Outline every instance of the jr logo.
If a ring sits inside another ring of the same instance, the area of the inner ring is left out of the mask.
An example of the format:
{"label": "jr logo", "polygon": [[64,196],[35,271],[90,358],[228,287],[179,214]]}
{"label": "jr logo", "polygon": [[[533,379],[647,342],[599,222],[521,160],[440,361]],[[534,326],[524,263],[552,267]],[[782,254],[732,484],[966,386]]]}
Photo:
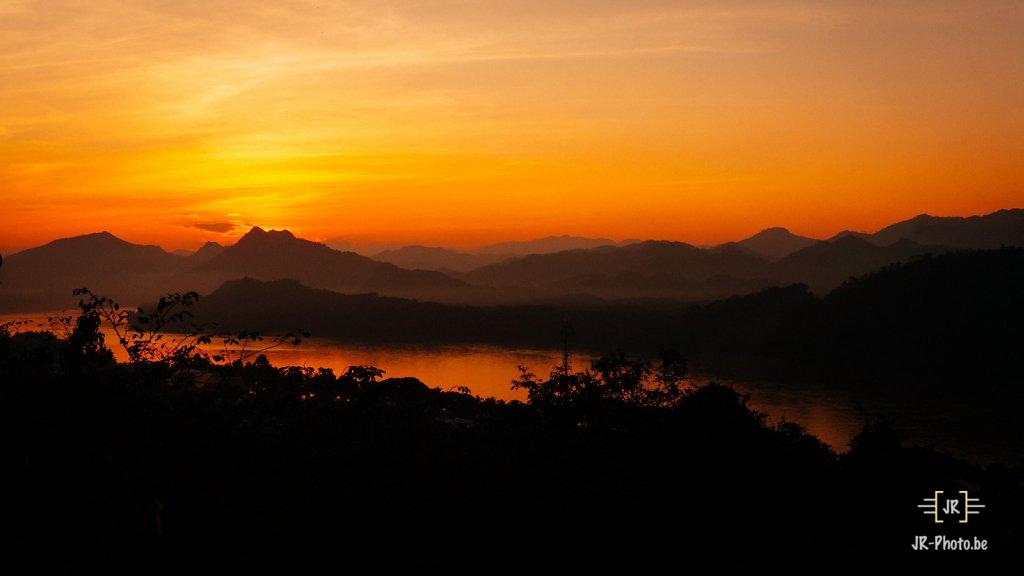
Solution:
{"label": "jr logo", "polygon": [[924,504],[917,505],[924,513],[932,516],[935,523],[940,525],[946,521],[941,517],[950,517],[957,518],[959,523],[968,523],[970,516],[979,513],[981,508],[985,507],[978,498],[970,498],[968,491],[959,491],[958,496],[951,498],[941,498],[945,491],[935,491],[933,498],[924,498]]}

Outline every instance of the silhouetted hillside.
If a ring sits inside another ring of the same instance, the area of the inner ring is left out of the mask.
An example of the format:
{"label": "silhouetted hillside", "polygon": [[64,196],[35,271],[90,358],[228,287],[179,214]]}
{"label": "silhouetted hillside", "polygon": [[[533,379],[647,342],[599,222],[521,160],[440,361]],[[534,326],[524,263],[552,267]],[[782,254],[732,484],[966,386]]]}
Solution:
{"label": "silhouetted hillside", "polygon": [[[647,241],[620,247],[606,246],[592,249],[533,255],[509,260],[475,270],[462,276],[471,283],[495,286],[523,286],[536,288],[587,291],[596,295],[615,297],[660,296],[676,296],[705,297],[709,295],[706,287],[737,285],[736,279],[756,280],[768,271],[768,263],[761,258],[739,249],[705,250],[680,242]],[[700,287],[697,294],[688,294],[686,290],[694,286]],[[759,288],[765,283],[754,283]]]}
{"label": "silhouetted hillside", "polygon": [[1024,367],[1018,360],[1024,357],[1024,249],[1004,249],[992,251],[956,252],[934,257],[924,257],[911,262],[892,265],[872,274],[850,280],[826,296],[825,300],[833,335],[832,348],[842,351],[848,363],[869,355],[878,366],[881,349],[891,372],[910,371],[900,366],[927,367],[924,373],[937,378],[963,377],[975,380],[991,377],[1020,382],[1024,375]]}
{"label": "silhouetted hillside", "polygon": [[562,316],[554,306],[501,306],[491,307],[457,306],[369,294],[343,294],[304,286],[293,280],[266,282],[247,278],[228,282],[201,300],[194,310],[195,320],[201,324],[213,323],[233,331],[245,327],[272,333],[288,331],[300,327],[316,334],[364,342],[392,342],[426,344],[455,343],[518,343],[548,346],[556,344]]}
{"label": "silhouetted hillside", "polygon": [[524,256],[532,254],[545,254],[570,250],[587,249],[620,244],[613,240],[605,238],[592,238],[564,235],[560,236],[550,236],[531,240],[503,242],[484,246],[471,250],[472,253],[481,254],[499,255],[503,257],[514,256]]}
{"label": "silhouetted hillside", "polygon": [[490,343],[534,347],[557,347],[562,321],[569,317],[575,330],[574,347],[584,350],[647,350],[668,347],[683,350],[708,366],[720,361],[734,369],[749,368],[756,373],[775,372],[841,381],[861,377],[879,381],[899,375],[907,382],[920,383],[920,379],[948,382],[971,375],[985,378],[985,386],[1024,377],[1024,368],[1013,358],[1024,355],[1024,249],[952,253],[893,266],[849,282],[821,299],[800,284],[693,306],[661,301],[615,303],[589,307],[541,306],[462,307],[367,295],[346,295],[308,288],[293,281],[266,283],[250,279],[230,282],[203,299],[195,311],[200,323],[214,322],[229,329],[253,328],[278,333],[302,326],[317,335],[369,342],[399,342],[429,344],[460,342]]}
{"label": "silhouetted hillside", "polygon": [[[494,257],[499,260],[515,256],[524,256],[530,254],[539,254],[578,249],[587,249],[607,245],[623,245],[635,242],[635,240],[626,240],[619,242],[604,238],[592,238],[564,235],[517,241],[508,241],[460,250],[445,248],[441,249],[459,253],[471,254]],[[363,242],[339,238],[333,238],[325,241],[328,246],[343,251],[350,251],[367,256],[372,257],[383,252],[400,251],[406,248],[420,248],[416,245],[402,245],[374,242]]]}
{"label": "silhouetted hillside", "polygon": [[[959,244],[1015,243],[1023,211],[1016,209],[970,218],[935,218],[924,216],[886,228],[874,235],[849,233],[799,249],[777,260],[756,253],[781,254],[809,241],[780,229],[769,229],[744,241],[703,249],[679,242],[651,241],[545,253],[505,259],[501,253],[469,253],[413,246],[381,254],[380,258],[396,261],[412,269],[342,251],[283,232],[254,229],[228,248],[211,241],[185,258],[155,247],[132,244],[105,233],[63,239],[12,255],[0,272],[0,311],[56,310],[75,305],[69,291],[85,285],[132,305],[171,291],[209,292],[226,281],[246,276],[269,280],[291,278],[308,285],[349,293],[369,292],[455,304],[593,303],[598,300],[672,299],[691,303],[756,292],[767,287],[803,282],[822,295],[849,278],[927,253],[940,254]],[[545,251],[568,245],[595,245],[606,240],[569,237],[552,237],[516,244],[517,248]],[[883,239],[899,236],[949,240],[951,245],[925,244],[906,238],[881,244]],[[481,267],[475,265],[493,260],[501,260]],[[452,270],[449,275],[433,268]]]}
{"label": "silhouetted hillside", "polygon": [[106,231],[97,233],[56,240],[39,247],[25,250],[8,256],[6,264],[18,272],[16,278],[36,274],[42,279],[49,278],[61,272],[86,273],[105,273],[136,272],[143,273],[174,265],[179,260],[158,246],[133,244],[120,239]]}
{"label": "silhouetted hillside", "polygon": [[873,243],[871,234],[863,232],[848,230],[842,230],[825,241],[832,242],[848,237],[852,237]]}
{"label": "silhouetted hillside", "polygon": [[339,252],[321,244],[296,238],[289,232],[265,231],[255,228],[233,245],[226,248],[210,241],[192,256],[182,257],[164,251],[160,248],[129,243],[106,232],[59,240],[11,256],[0,271],[3,290],[0,294],[0,310],[15,311],[67,309],[77,301],[69,295],[73,289],[86,285],[132,306],[171,291],[210,291],[228,279],[250,276],[268,279],[295,278],[311,285],[347,292],[377,291],[420,297],[459,297],[466,283],[437,272],[420,270],[407,270],[348,252]]}
{"label": "silhouetted hillside", "polygon": [[418,270],[405,270],[391,264],[379,262],[351,252],[339,252],[322,244],[297,238],[288,231],[265,231],[256,226],[237,242],[201,265],[198,269],[231,277],[248,276],[271,280],[289,278],[314,286],[345,291],[364,290],[429,290],[464,286],[463,282],[437,272]]}
{"label": "silhouetted hillside", "polygon": [[740,246],[754,253],[770,259],[780,259],[799,250],[812,246],[818,241],[814,239],[795,235],[785,228],[776,227],[766,229],[746,239],[736,242]]}
{"label": "silhouetted hillside", "polygon": [[872,234],[860,232],[844,231],[834,236],[832,240],[847,236],[854,236],[878,245],[889,245],[903,239],[910,240],[920,244],[939,245],[963,249],[990,249],[1002,247],[1024,247],[1024,209],[1017,208],[1000,210],[989,214],[964,217],[938,217],[924,214],[888,226]]}
{"label": "silhouetted hillside", "polygon": [[889,244],[902,239],[908,239],[921,244],[934,244],[966,249],[976,249],[997,248],[1003,246],[1024,246],[1024,209],[1008,209],[981,216],[959,217],[937,217],[923,214],[909,220],[891,225],[871,235],[872,241],[881,244]]}
{"label": "silhouetted hillside", "polygon": [[705,249],[678,242],[647,241],[622,247],[605,247],[515,258],[474,270],[461,276],[470,283],[498,287],[518,286],[547,291],[568,291],[592,294],[607,298],[629,298],[652,297],[704,300],[748,293],[774,285],[805,283],[817,292],[824,293],[851,277],[922,254],[945,252],[947,248],[939,246],[923,246],[907,240],[881,247],[851,235],[832,241],[820,241],[773,262],[736,242]]}
{"label": "silhouetted hillside", "polygon": [[186,259],[167,252],[156,246],[129,243],[107,232],[101,232],[56,240],[42,246],[25,250],[8,256],[0,270],[0,311],[29,310],[73,307],[75,300],[71,296],[71,291],[84,285],[94,286],[112,296],[130,301],[139,296],[154,297],[176,287],[171,277],[174,271],[179,270]]}
{"label": "silhouetted hillside", "polygon": [[210,241],[205,243],[194,253],[189,256],[189,263],[192,265],[197,266],[210,260],[223,252],[226,247],[216,242]]}
{"label": "silhouetted hillside", "polygon": [[806,283],[819,292],[831,290],[850,277],[858,276],[892,263],[903,261],[924,254],[945,252],[949,248],[938,246],[923,246],[909,240],[902,240],[886,246],[879,246],[855,236],[847,235],[834,240],[818,242],[811,246],[793,253],[774,264],[773,277],[785,282],[799,282]]}
{"label": "silhouetted hillside", "polygon": [[848,376],[878,382],[900,380],[902,385],[928,387],[938,383],[954,383],[968,378],[975,387],[1004,385],[1024,379],[1024,367],[1016,359],[1024,356],[1024,249],[1004,249],[992,251],[955,252],[919,258],[852,279],[819,300],[801,286],[774,289],[746,297],[737,297],[688,309],[681,332],[691,338],[675,345],[703,350],[710,355],[773,364],[786,373],[796,369],[838,382]]}
{"label": "silhouetted hillside", "polygon": [[431,270],[449,273],[467,272],[473,269],[492,264],[511,257],[509,254],[478,254],[435,247],[430,247],[418,246],[407,246],[397,249],[384,251],[371,256],[375,260],[386,262],[408,269],[416,269]]}

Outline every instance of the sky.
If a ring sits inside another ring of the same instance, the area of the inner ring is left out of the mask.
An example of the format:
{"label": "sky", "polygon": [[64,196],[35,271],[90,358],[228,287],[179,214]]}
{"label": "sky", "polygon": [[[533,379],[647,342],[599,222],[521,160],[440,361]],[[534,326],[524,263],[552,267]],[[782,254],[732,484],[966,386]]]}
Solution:
{"label": "sky", "polygon": [[252,225],[290,230],[308,239],[465,246],[554,234],[673,239],[702,244],[733,240],[773,225],[818,238],[849,228],[870,231],[917,214],[970,215],[1024,205],[1024,5],[1017,1],[860,1],[854,2],[541,0],[318,2],[296,1],[0,1],[0,252],[36,245],[60,237],[106,229],[133,242],[191,249],[208,240],[230,242]]}

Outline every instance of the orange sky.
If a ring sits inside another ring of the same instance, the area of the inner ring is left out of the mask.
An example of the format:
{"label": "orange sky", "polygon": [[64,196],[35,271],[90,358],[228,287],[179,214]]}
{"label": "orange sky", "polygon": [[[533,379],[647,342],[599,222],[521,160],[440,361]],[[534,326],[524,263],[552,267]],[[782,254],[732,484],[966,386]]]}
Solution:
{"label": "orange sky", "polygon": [[249,224],[290,229],[308,238],[464,246],[559,233],[714,242],[745,236],[771,224],[820,238],[844,228],[871,230],[918,213],[971,214],[1024,205],[1024,11],[1019,1],[774,2],[769,0],[688,2],[587,0],[329,2],[0,0],[0,250],[31,246],[61,236],[106,229],[132,241],[190,248],[210,239],[226,242]]}

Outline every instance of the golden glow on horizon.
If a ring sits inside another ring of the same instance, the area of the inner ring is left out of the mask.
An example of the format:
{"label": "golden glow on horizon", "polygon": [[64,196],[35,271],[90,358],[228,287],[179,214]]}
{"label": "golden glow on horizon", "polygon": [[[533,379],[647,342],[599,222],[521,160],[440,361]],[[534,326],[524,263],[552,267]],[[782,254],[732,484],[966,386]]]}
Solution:
{"label": "golden glow on horizon", "polygon": [[30,246],[61,236],[106,229],[137,242],[192,248],[208,239],[228,241],[248,224],[290,229],[308,237],[462,246],[552,234],[679,239],[700,244],[735,239],[774,224],[820,238],[846,227],[871,230],[918,213],[971,214],[1024,204],[1024,11],[1017,2],[896,2],[867,6],[860,2],[652,2],[600,1],[268,3],[4,1],[0,0],[0,249]]}

